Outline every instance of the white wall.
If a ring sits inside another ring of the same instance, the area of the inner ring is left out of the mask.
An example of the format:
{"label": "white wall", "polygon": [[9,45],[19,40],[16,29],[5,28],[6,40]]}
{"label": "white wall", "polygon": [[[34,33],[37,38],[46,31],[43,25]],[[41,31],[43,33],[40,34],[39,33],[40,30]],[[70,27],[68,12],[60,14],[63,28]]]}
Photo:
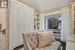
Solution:
{"label": "white wall", "polygon": [[68,7],[66,9],[65,7],[62,13],[62,26],[61,35],[61,37],[62,35],[61,40],[66,41],[67,41],[67,38],[72,31],[72,25],[71,20],[72,22],[71,18],[70,11]]}
{"label": "white wall", "polygon": [[14,2],[10,2],[10,8],[9,13],[10,11],[9,16],[9,43],[10,47],[9,45],[9,50],[11,50],[15,47],[21,44],[23,44],[22,37],[22,32],[32,31],[34,28],[34,9],[31,8],[16,1],[12,1]]}

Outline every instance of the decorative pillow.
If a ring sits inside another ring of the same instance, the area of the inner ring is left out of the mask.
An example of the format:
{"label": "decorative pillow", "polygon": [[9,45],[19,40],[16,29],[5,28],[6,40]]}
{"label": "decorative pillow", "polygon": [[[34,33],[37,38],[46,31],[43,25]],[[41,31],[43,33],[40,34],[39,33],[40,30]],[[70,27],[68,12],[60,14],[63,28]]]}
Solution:
{"label": "decorative pillow", "polygon": [[39,47],[44,47],[51,44],[53,40],[52,37],[53,36],[49,34],[51,33],[44,31],[46,32],[38,32],[39,42]]}
{"label": "decorative pillow", "polygon": [[30,32],[28,33],[27,34],[27,39],[29,44],[32,49],[36,48],[38,45],[38,39],[37,35],[38,37],[37,32]]}
{"label": "decorative pillow", "polygon": [[54,36],[53,31],[46,31],[50,34],[52,42],[55,41],[55,37]]}

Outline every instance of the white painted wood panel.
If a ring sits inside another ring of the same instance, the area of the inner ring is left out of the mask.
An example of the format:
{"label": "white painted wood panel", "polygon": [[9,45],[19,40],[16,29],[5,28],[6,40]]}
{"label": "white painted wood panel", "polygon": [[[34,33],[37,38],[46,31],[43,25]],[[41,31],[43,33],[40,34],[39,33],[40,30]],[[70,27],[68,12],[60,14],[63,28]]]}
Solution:
{"label": "white painted wood panel", "polygon": [[14,2],[10,2],[10,11],[9,16],[10,14],[9,19],[9,38],[10,42],[9,40],[10,47],[9,45],[9,50],[11,50],[16,47],[22,44],[23,44],[22,37],[22,32],[25,32],[30,31],[34,29],[34,10],[31,8],[16,1],[12,1]]}

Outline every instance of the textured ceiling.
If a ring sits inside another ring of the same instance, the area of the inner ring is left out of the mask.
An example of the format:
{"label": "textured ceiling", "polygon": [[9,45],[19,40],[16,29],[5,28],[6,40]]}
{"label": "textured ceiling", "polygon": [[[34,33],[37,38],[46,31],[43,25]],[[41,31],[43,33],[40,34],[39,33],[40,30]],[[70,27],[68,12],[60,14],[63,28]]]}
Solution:
{"label": "textured ceiling", "polygon": [[67,5],[74,0],[18,0],[18,1],[31,7],[37,10],[38,11],[43,12],[57,8],[66,6]]}

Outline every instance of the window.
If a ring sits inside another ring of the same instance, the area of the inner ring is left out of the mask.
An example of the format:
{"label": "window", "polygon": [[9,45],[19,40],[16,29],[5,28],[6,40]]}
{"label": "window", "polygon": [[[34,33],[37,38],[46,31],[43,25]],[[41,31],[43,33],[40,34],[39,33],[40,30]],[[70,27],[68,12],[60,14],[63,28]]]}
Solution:
{"label": "window", "polygon": [[61,14],[53,14],[55,15],[51,15],[45,16],[45,21],[47,31],[49,29],[61,29]]}

